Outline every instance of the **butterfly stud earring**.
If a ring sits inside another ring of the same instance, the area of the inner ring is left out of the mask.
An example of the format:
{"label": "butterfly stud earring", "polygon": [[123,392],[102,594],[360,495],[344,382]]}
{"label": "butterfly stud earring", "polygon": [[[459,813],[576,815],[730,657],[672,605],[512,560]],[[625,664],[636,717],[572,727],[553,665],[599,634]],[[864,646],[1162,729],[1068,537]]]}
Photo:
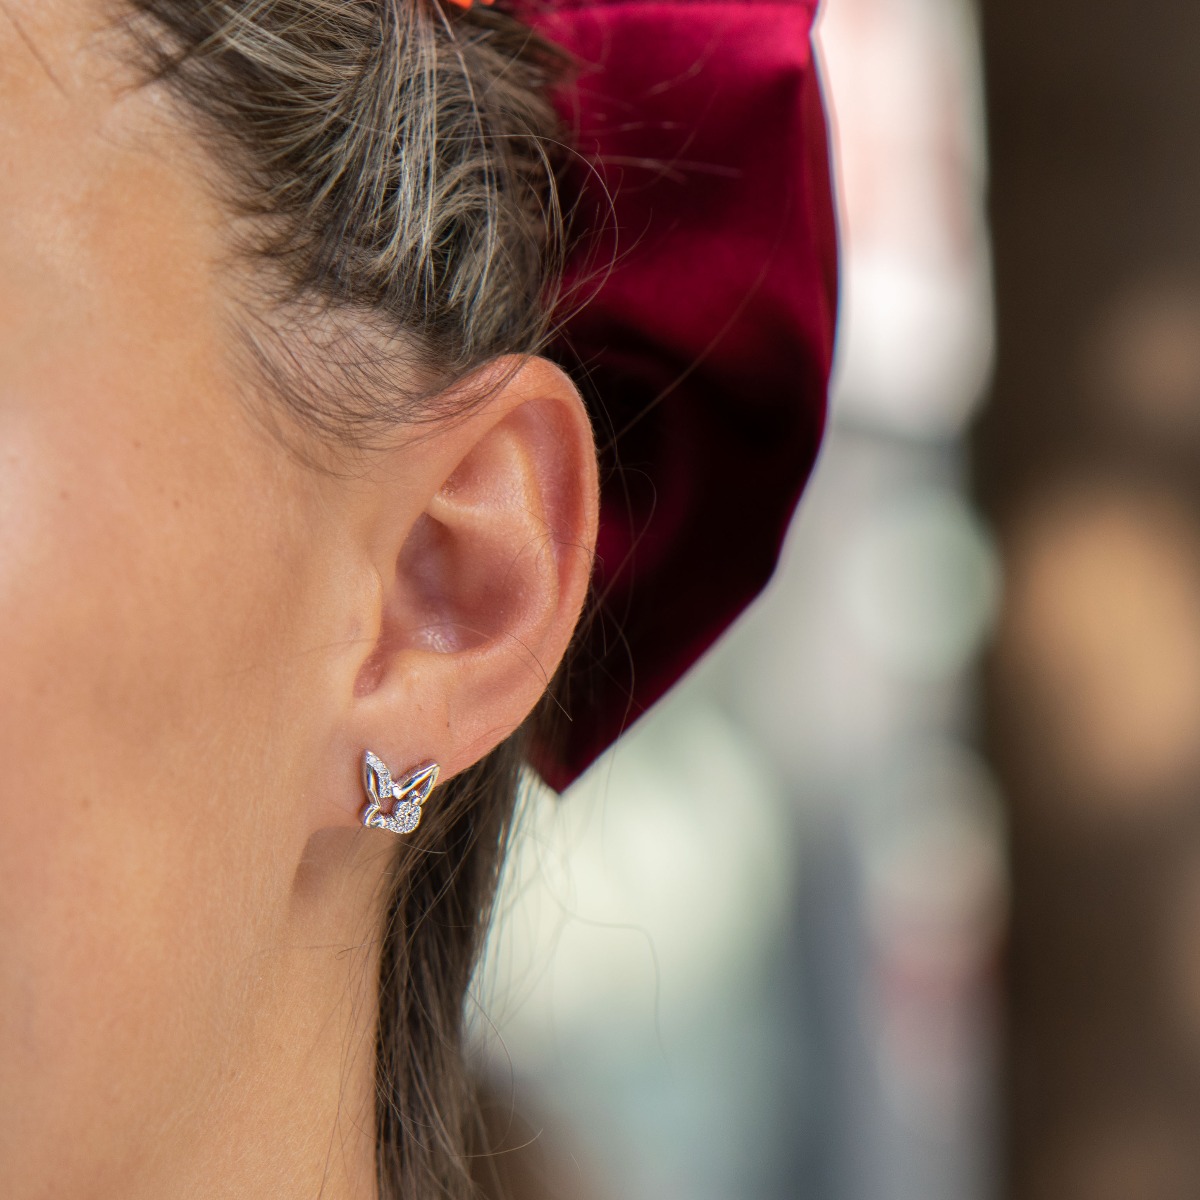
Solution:
{"label": "butterfly stud earring", "polygon": [[[384,829],[401,835],[413,832],[417,827],[421,817],[422,807],[437,781],[440,769],[437,763],[429,762],[415,768],[398,781],[393,781],[388,766],[370,750],[364,752],[362,767],[362,782],[368,800],[362,811],[362,822],[365,827]],[[390,813],[385,813],[384,808],[390,808]]]}

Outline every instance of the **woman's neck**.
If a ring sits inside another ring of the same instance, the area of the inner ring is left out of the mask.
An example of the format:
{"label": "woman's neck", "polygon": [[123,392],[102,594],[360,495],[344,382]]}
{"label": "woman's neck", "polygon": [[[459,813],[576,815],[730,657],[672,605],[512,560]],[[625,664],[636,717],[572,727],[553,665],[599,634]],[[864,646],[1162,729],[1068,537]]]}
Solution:
{"label": "woman's neck", "polygon": [[[134,1191],[124,1193],[121,1200],[212,1200],[223,1196],[244,1200],[374,1200],[377,1194],[375,1155],[375,1079],[380,899],[384,889],[386,862],[377,845],[341,836],[315,843],[297,875],[292,905],[267,945],[239,968],[237,985],[244,993],[240,1026],[179,1031],[206,1043],[214,1065],[208,1094],[181,1096],[178,1112]],[[348,855],[359,855],[358,869],[347,869]]]}

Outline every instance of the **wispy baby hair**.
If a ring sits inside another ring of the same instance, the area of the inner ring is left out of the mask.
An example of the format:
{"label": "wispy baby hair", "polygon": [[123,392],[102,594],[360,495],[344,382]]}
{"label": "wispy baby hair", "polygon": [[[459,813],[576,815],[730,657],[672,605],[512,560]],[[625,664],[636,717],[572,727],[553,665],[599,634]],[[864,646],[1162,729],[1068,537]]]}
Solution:
{"label": "wispy baby hair", "polygon": [[[398,421],[439,415],[430,406],[447,385],[498,354],[533,352],[545,339],[561,267],[562,224],[555,181],[559,127],[547,92],[564,71],[565,57],[521,22],[495,9],[442,9],[437,0],[126,0],[138,19],[131,27],[151,75],[167,84],[226,171],[239,221],[239,250],[255,271],[245,342],[294,411],[321,430],[359,441]],[[417,392],[397,393],[395,364],[425,383]]]}

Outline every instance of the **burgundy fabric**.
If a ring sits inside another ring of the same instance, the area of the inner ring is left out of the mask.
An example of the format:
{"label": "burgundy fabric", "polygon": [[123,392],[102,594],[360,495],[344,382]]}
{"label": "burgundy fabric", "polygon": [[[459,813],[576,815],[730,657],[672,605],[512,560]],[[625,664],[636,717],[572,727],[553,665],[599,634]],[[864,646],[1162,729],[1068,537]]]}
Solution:
{"label": "burgundy fabric", "polygon": [[575,372],[593,408],[603,471],[602,516],[595,583],[598,605],[572,658],[559,720],[540,744],[534,761],[549,784],[562,789],[681,676],[762,588],[772,572],[783,535],[815,459],[823,431],[836,309],[836,247],[825,118],[810,40],[816,0],[586,0],[545,9],[533,19],[544,33],[577,56],[584,66],[562,103],[580,150],[596,171],[579,171],[579,226],[596,232],[580,246],[576,279],[614,259],[611,272],[580,290],[587,303],[569,319],[557,356]]}

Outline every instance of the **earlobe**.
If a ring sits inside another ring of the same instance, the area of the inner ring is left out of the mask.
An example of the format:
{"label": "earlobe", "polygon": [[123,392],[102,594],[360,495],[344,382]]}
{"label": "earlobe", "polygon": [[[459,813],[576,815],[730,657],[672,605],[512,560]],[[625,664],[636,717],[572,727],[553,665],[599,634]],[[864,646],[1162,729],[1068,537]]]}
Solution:
{"label": "earlobe", "polygon": [[355,687],[354,720],[364,744],[395,764],[436,759],[443,767],[443,780],[472,764],[519,726],[540,698],[567,648],[588,590],[597,522],[597,473],[591,428],[579,394],[563,372],[543,358],[529,358],[507,373],[481,406],[421,442],[421,452],[441,469],[428,471],[421,514],[395,535],[394,570],[384,583],[377,641],[363,661]]}

